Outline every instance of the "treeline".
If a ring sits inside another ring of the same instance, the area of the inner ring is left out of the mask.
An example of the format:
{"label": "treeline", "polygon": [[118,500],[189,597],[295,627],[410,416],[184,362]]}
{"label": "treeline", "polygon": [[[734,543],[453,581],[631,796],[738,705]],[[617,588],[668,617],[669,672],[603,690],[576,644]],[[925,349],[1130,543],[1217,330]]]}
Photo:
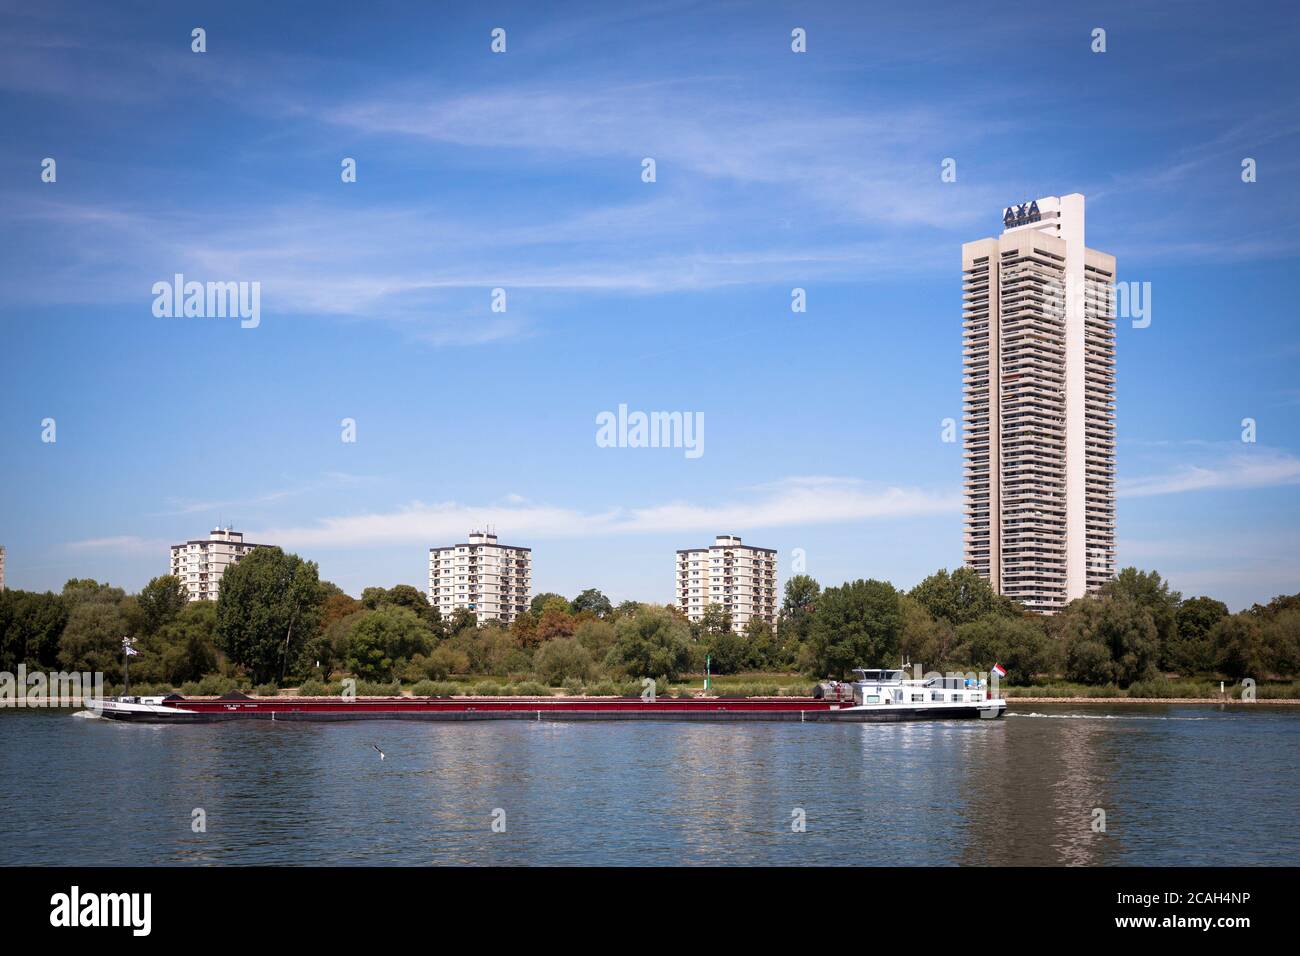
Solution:
{"label": "treeline", "polygon": [[179,579],[157,576],[136,595],[93,580],[70,580],[60,593],[0,592],[0,669],[99,671],[112,685],[122,682],[122,637],[131,636],[140,652],[131,662],[132,684],[180,688],[192,693],[235,687],[326,686],[345,677],[389,685],[485,676],[554,687],[621,686],[644,676],[674,680],[704,673],[707,658],[712,673],[775,672],[844,677],[855,667],[918,663],[927,671],[985,671],[1000,661],[1013,685],[1055,680],[1124,687],[1169,676],[1269,680],[1300,674],[1300,594],[1234,614],[1212,597],[1182,598],[1156,573],[1127,568],[1095,595],[1078,600],[1053,617],[1037,615],[998,595],[972,570],[938,571],[907,592],[879,580],[859,580],[824,589],[806,574],[788,580],[776,628],[757,620],[737,635],[727,612],[714,605],[695,623],[673,607],[628,601],[615,606],[595,588],[572,598],[540,593],[512,624],[479,623],[467,609],[444,618],[415,586],[367,587],[357,599],[319,577],[316,565],[276,548],[262,548],[227,570],[217,602],[188,602]]}

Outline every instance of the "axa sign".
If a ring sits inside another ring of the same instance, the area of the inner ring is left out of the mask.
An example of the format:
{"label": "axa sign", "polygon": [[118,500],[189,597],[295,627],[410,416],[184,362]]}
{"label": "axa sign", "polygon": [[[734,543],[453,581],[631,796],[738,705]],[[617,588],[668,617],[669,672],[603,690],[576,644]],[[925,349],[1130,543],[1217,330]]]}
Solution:
{"label": "axa sign", "polygon": [[1010,206],[1005,209],[1003,220],[1005,227],[1010,228],[1040,221],[1041,217],[1036,200],[1016,206]]}

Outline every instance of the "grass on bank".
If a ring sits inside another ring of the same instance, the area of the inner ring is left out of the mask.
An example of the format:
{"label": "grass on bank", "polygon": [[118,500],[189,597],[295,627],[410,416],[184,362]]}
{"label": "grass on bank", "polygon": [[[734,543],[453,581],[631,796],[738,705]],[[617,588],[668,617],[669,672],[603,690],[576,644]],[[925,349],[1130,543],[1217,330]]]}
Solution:
{"label": "grass on bank", "polygon": [[[1001,688],[1002,695],[1010,699],[1027,697],[1067,699],[1071,698],[1190,699],[1219,699],[1223,696],[1236,701],[1242,696],[1242,685],[1225,682],[1224,693],[1220,694],[1219,681],[1203,680],[1176,680],[1158,678],[1153,680],[1135,682],[1126,688],[1111,684],[1095,686],[1066,682]],[[1256,688],[1256,698],[1262,700],[1300,700],[1300,681],[1261,682]]]}

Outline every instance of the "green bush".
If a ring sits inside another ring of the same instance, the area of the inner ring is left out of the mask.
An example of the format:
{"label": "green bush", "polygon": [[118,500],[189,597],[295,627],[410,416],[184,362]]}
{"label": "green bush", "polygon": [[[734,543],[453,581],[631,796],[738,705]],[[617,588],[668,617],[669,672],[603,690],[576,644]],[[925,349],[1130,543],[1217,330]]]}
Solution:
{"label": "green bush", "polygon": [[197,694],[203,696],[219,696],[240,689],[239,684],[235,679],[218,675],[208,675],[200,679],[197,686]]}
{"label": "green bush", "polygon": [[484,681],[475,685],[470,692],[477,696],[500,696],[502,693],[502,688],[497,683],[489,681]]}
{"label": "green bush", "polygon": [[445,697],[452,696],[460,692],[459,686],[455,682],[427,680],[421,680],[412,687],[412,695],[422,697]]}
{"label": "green bush", "polygon": [[[1300,699],[1300,681],[1293,681],[1289,683],[1276,683],[1257,686],[1257,698],[1262,699]],[[1235,688],[1231,687],[1227,688],[1234,697],[1239,697],[1241,689],[1239,685]]]}
{"label": "green bush", "polygon": [[725,686],[716,688],[715,693],[720,696],[749,697],[769,697],[778,695],[778,689],[776,685],[753,683],[730,683]]}
{"label": "green bush", "polygon": [[386,683],[359,680],[356,686],[356,694],[360,697],[390,697],[401,696],[401,686],[398,682]]}
{"label": "green bush", "polygon": [[266,683],[256,687],[253,693],[257,696],[266,697],[274,697],[279,695],[279,688],[277,684],[273,683]]}
{"label": "green bush", "polygon": [[1124,692],[1113,683],[1091,686],[1063,683],[1056,684],[1018,687],[999,686],[999,693],[1005,698],[1028,697],[1053,698],[1088,697],[1100,698],[1125,696]]}
{"label": "green bush", "polygon": [[513,694],[517,696],[552,696],[550,688],[536,681],[529,680],[518,683],[512,689]]}
{"label": "green bush", "polygon": [[613,681],[609,679],[604,679],[592,684],[585,686],[585,693],[590,696],[618,696],[621,692],[619,686]]}
{"label": "green bush", "polygon": [[321,680],[310,679],[303,682],[299,689],[299,696],[312,697],[325,696],[329,695],[329,687]]}
{"label": "green bush", "polygon": [[[172,686],[166,683],[132,682],[129,693],[133,696],[165,696],[173,692]],[[114,685],[106,684],[103,689],[106,696],[121,696],[124,691],[124,685]],[[26,696],[36,697],[41,695],[30,694]],[[46,694],[50,693],[47,688]]]}
{"label": "green bush", "polygon": [[1165,678],[1157,678],[1151,680],[1134,682],[1127,690],[1127,696],[1133,698],[1210,698],[1218,696],[1217,685],[1187,681],[1171,681]]}

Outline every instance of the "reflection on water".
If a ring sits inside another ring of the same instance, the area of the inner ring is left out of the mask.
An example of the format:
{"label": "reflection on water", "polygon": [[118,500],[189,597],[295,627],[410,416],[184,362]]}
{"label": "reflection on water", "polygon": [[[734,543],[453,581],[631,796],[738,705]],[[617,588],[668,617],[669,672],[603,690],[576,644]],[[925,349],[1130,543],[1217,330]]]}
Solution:
{"label": "reflection on water", "polygon": [[[706,864],[967,865],[1297,864],[1300,853],[1294,822],[1300,812],[1300,708],[1166,705],[1088,707],[1038,704],[996,721],[892,724],[448,723],[398,722],[307,724],[257,722],[165,727],[74,719],[65,711],[0,713],[0,864]],[[206,812],[207,833],[190,830],[195,808]],[[806,812],[807,832],[791,831],[795,808]],[[1107,832],[1093,832],[1094,809],[1105,810]],[[496,810],[505,811],[506,832],[491,831]]]}

